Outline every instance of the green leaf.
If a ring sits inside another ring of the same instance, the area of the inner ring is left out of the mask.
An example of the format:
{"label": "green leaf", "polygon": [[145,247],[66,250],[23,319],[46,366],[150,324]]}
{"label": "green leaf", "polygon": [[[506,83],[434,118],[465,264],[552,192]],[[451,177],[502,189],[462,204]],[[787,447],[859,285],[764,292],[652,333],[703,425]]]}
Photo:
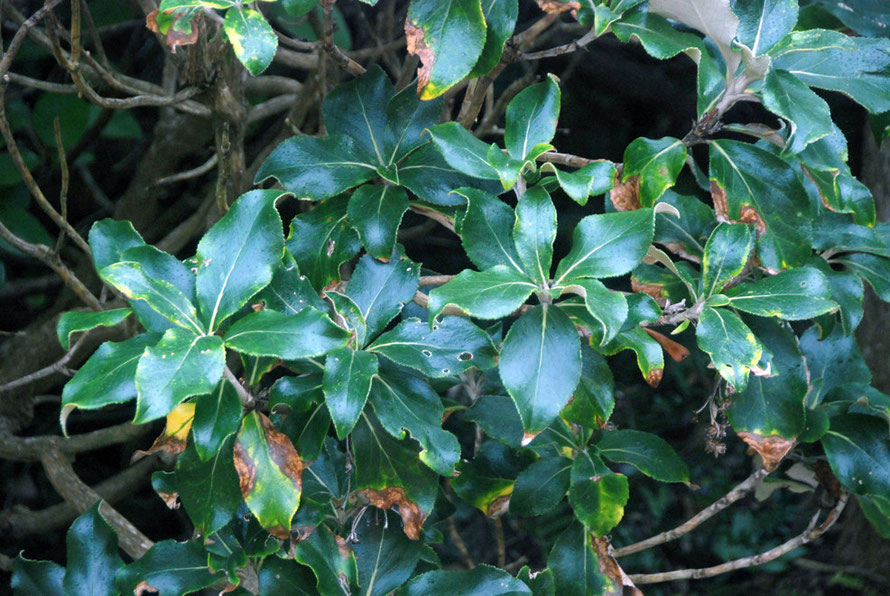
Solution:
{"label": "green leaf", "polygon": [[505,146],[510,155],[517,160],[527,159],[534,147],[542,143],[549,143],[554,137],[560,108],[561,92],[555,76],[551,74],[542,82],[525,88],[512,99],[506,109],[506,125],[504,135]]}
{"label": "green leaf", "polygon": [[494,143],[488,146],[486,157],[487,161],[491,167],[495,169],[502,186],[504,190],[512,188],[515,185],[526,162],[520,159],[512,159],[507,152]]}
{"label": "green leaf", "polygon": [[738,40],[749,48],[754,56],[759,56],[767,52],[786,37],[792,30],[797,22],[799,9],[797,0],[733,0],[732,9],[739,20],[738,29]]}
{"label": "green leaf", "polygon": [[452,305],[471,316],[481,319],[499,319],[505,317],[521,306],[537,287],[523,274],[504,265],[498,265],[484,271],[472,271],[466,268],[445,285],[433,289],[430,293],[429,307],[431,320],[435,319],[448,305]]}
{"label": "green leaf", "polygon": [[569,491],[569,499],[577,519],[582,523],[597,537],[604,537],[621,521],[629,496],[629,487],[627,477],[621,474],[612,474],[601,460],[595,462],[590,455],[585,452],[576,457],[571,469],[571,483]]}
{"label": "green leaf", "polygon": [[584,298],[584,303],[589,313],[598,325],[591,328],[591,344],[603,345],[611,341],[621,329],[627,318],[628,312],[628,304],[623,294],[606,288],[602,283],[594,279],[579,279],[564,287],[565,291],[574,293]]}
{"label": "green leaf", "polygon": [[392,255],[396,242],[396,234],[403,215],[409,206],[408,197],[402,188],[389,185],[364,185],[356,190],[349,200],[348,217],[355,227],[368,253],[379,259],[387,259]]}
{"label": "green leaf", "polygon": [[820,5],[845,24],[849,28],[866,37],[887,37],[887,15],[886,6],[882,0],[849,0],[840,5],[834,0],[816,0]]}
{"label": "green leaf", "polygon": [[194,444],[190,442],[185,451],[178,457],[174,480],[182,504],[196,530],[203,536],[208,537],[230,522],[241,504],[242,496],[239,487],[239,479],[233,463],[233,453],[234,435],[229,435],[224,440],[219,449],[205,461],[200,458]]}
{"label": "green leaf", "polygon": [[[845,163],[842,168],[833,168],[825,170],[807,166],[807,173],[818,190],[822,205],[830,211],[838,213],[851,213],[855,223],[864,226],[874,226],[876,218],[875,202],[870,190],[861,182],[848,173],[848,168]],[[874,232],[877,236],[881,232]],[[885,252],[885,248],[880,252]]]}
{"label": "green leaf", "polygon": [[549,456],[540,459],[532,464],[517,476],[510,500],[510,512],[516,515],[524,517],[541,515],[553,509],[561,502],[569,487],[570,471],[572,467],[571,460],[557,456]]}
{"label": "green leaf", "polygon": [[656,140],[643,138],[639,138],[630,143],[624,152],[624,167],[621,181],[626,181],[634,176],[640,176],[640,201],[643,207],[651,207],[664,193],[667,189],[674,185],[686,159],[686,146],[678,139],[671,137],[666,137]]}
{"label": "green leaf", "polygon": [[321,355],[344,345],[348,339],[348,333],[331,321],[329,317],[313,308],[305,308],[295,315],[289,316],[278,312],[267,310],[252,313],[240,319],[230,327],[225,336],[226,346],[242,353],[258,356],[272,356],[287,360],[294,360]]}
{"label": "green leaf", "polygon": [[713,209],[695,197],[676,194],[673,190],[667,190],[661,201],[676,208],[682,215],[681,219],[667,213],[657,213],[655,219],[655,230],[654,241],[663,244],[675,244],[691,255],[702,256],[706,239],[717,224]]}
{"label": "green leaf", "polygon": [[129,308],[122,308],[97,312],[68,311],[62,314],[58,321],[56,331],[59,342],[65,350],[69,350],[71,346],[71,335],[78,332],[91,330],[99,326],[114,327],[127,318],[133,311]]}
{"label": "green leaf", "polygon": [[513,230],[513,238],[516,250],[526,273],[541,286],[546,285],[550,278],[550,272],[553,253],[553,243],[556,237],[557,227],[557,217],[556,210],[547,192],[540,187],[536,186],[526,191],[518,202]]}
{"label": "green leaf", "polygon": [[253,76],[261,74],[271,63],[275,55],[278,44],[278,39],[272,28],[260,12],[238,6],[226,11],[223,28],[237,58]]}
{"label": "green leaf", "polygon": [[499,370],[504,385],[516,403],[525,429],[524,444],[530,442],[534,437],[548,426],[566,404],[578,383],[581,371],[580,343],[576,328],[569,318],[556,307],[545,304],[536,306],[513,324],[505,339],[502,349]]}
{"label": "green leaf", "polygon": [[210,393],[218,383],[225,367],[225,351],[222,340],[216,336],[199,336],[179,328],[174,328],[167,331],[156,345],[147,347],[136,368],[135,381],[138,394],[134,423],[140,424],[165,416],[187,397]]}
{"label": "green leaf", "polygon": [[396,93],[388,77],[378,65],[374,65],[364,74],[350,81],[340,84],[325,97],[323,107],[324,122],[330,136],[350,136],[358,147],[361,161],[387,167],[392,162],[389,155],[385,154],[384,137],[388,118],[386,111],[387,104]]}
{"label": "green leaf", "polygon": [[104,342],[65,386],[62,393],[62,404],[63,412],[73,407],[81,409],[96,409],[111,404],[127,402],[137,396],[135,377],[138,363],[147,347],[157,342],[158,336],[150,334],[141,334],[122,342]]}
{"label": "green leaf", "polygon": [[594,215],[590,215],[582,219],[575,228],[572,249],[560,262],[557,268],[555,285],[581,278],[590,277],[600,278],[618,276],[629,272],[642,261],[652,241],[654,230],[654,211],[646,208],[628,212]]}
{"label": "green leaf", "polygon": [[491,180],[499,180],[499,175],[497,171],[489,162],[489,146],[474,136],[459,124],[455,122],[447,122],[428,129],[436,147],[449,165],[456,170],[472,177]]}
{"label": "green leaf", "polygon": [[[465,171],[460,168],[454,168],[448,162],[434,143],[429,142],[414,150],[398,167],[400,185],[408,189],[420,199],[434,205],[447,206],[463,205],[466,201],[462,196],[452,193],[456,189],[473,186],[489,192],[502,192],[503,188],[498,181],[497,171],[490,169],[490,176],[486,174],[488,179],[484,181],[474,176],[472,171]],[[487,149],[483,156],[487,156]]]}
{"label": "green leaf", "polygon": [[374,378],[369,399],[381,425],[396,439],[403,439],[406,429],[422,448],[419,456],[420,460],[440,475],[451,476],[460,455],[460,447],[454,435],[442,429],[444,410],[441,399],[426,381],[397,369],[384,369],[381,374]]}
{"label": "green leaf", "polygon": [[814,408],[821,404],[827,394],[834,388],[851,382],[870,383],[872,379],[871,372],[863,360],[855,338],[844,334],[840,328],[836,328],[830,335],[821,339],[819,329],[813,325],[801,336],[799,346],[806,359],[810,389],[806,399],[807,407]]}
{"label": "green leaf", "polygon": [[286,245],[298,264],[300,271],[308,277],[314,289],[318,291],[334,282],[340,281],[339,269],[342,263],[351,259],[359,252],[361,245],[360,238],[347,219],[348,196],[342,195],[321,202],[311,211],[298,215],[291,221],[289,234]]}
{"label": "green leaf", "polygon": [[291,521],[300,504],[303,464],[289,438],[276,429],[268,418],[255,410],[245,417],[234,444],[234,461],[240,482],[242,495],[247,505],[264,529],[280,539],[289,538]]}
{"label": "green leaf", "polygon": [[847,414],[831,418],[831,427],[821,440],[833,472],[839,481],[855,495],[877,495],[886,499],[890,491],[890,442],[887,438],[887,423],[873,417],[857,414]]}
{"label": "green leaf", "polygon": [[560,186],[566,194],[580,205],[586,205],[589,196],[601,194],[611,189],[617,177],[617,171],[615,166],[612,162],[605,160],[597,160],[573,172],[562,171],[551,165],[544,164],[540,167],[541,172],[551,172],[555,174]]}
{"label": "green leaf", "polygon": [[264,304],[265,308],[289,315],[296,314],[308,306],[324,311],[327,307],[325,303],[317,294],[306,276],[300,274],[299,267],[290,252],[286,250],[283,261],[274,274],[271,282],[256,295],[253,300]]}
{"label": "green leaf", "polygon": [[783,154],[797,154],[809,144],[832,133],[834,129],[828,104],[799,79],[791,73],[781,70],[772,70],[766,75],[762,93],[764,106],[772,112],[789,121],[790,125],[790,133]]}
{"label": "green leaf", "polygon": [[614,430],[605,432],[596,446],[598,454],[613,462],[630,464],[648,476],[662,482],[689,482],[689,473],[686,465],[669,444],[656,435],[634,430]]}
{"label": "green leaf", "polygon": [[813,257],[807,265],[817,269],[827,278],[832,299],[840,305],[839,313],[843,330],[846,335],[852,334],[862,319],[864,312],[863,306],[864,294],[864,287],[861,278],[851,271],[835,271],[823,258]]}
{"label": "green leaf", "polygon": [[749,260],[754,247],[755,237],[750,226],[743,224],[735,224],[721,223],[714,229],[706,244],[702,261],[702,268],[701,293],[703,297],[708,297],[723,290],[727,283],[740,274]]}
{"label": "green leaf", "polygon": [[757,365],[762,354],[761,344],[737,314],[726,309],[715,309],[707,306],[702,312],[696,332],[698,347],[708,353],[714,365],[723,378],[734,387],[736,391],[743,391],[747,385],[749,370]]}
{"label": "green leaf", "polygon": [[788,320],[799,320],[812,318],[838,308],[838,304],[831,299],[831,292],[827,278],[815,268],[805,267],[782,272],[777,275],[763,278],[755,282],[742,284],[726,291],[732,306],[742,311],[761,316],[773,316]]}
{"label": "green leaf", "polygon": [[326,299],[334,306],[333,311],[331,316],[341,325],[345,325],[346,329],[354,336],[354,346],[365,346],[368,340],[367,335],[367,325],[364,316],[357,305],[348,296],[332,291],[327,291],[325,293]]}
{"label": "green leaf", "polygon": [[[277,556],[268,556],[263,560],[263,564],[258,573],[260,594],[285,594],[297,596],[316,596],[318,592],[315,587],[316,578],[308,567],[298,564],[294,559],[284,559]],[[312,0],[313,4],[317,1]]]}
{"label": "green leaf", "polygon": [[329,353],[326,359],[323,385],[326,404],[340,439],[344,439],[353,429],[366,402],[371,388],[372,379],[378,370],[378,360],[376,356],[368,352],[354,350],[348,347],[343,347]]}
{"label": "green leaf", "polygon": [[488,335],[465,318],[453,316],[439,318],[431,329],[427,323],[415,318],[404,320],[392,330],[385,333],[367,347],[368,351],[380,354],[398,364],[410,367],[429,377],[440,377],[460,374],[474,367],[484,371],[496,365],[497,352]]}
{"label": "green leaf", "polygon": [[382,331],[401,311],[404,304],[412,301],[419,283],[420,267],[402,254],[398,254],[386,263],[379,262],[367,255],[363,256],[356,267],[345,293],[359,308],[367,324],[367,337],[372,338]]}
{"label": "green leaf", "polygon": [[882,300],[886,302],[890,301],[890,259],[880,257],[872,254],[854,253],[837,260],[848,267],[866,281],[867,281],[874,291]]}
{"label": "green leaf", "polygon": [[512,238],[513,225],[516,219],[513,209],[492,194],[473,188],[461,188],[454,191],[468,200],[468,207],[459,231],[462,244],[470,260],[481,270],[500,265],[510,266],[521,272],[520,260]]}
{"label": "green leaf", "polygon": [[419,71],[418,94],[422,100],[429,100],[439,96],[469,74],[482,52],[486,39],[486,25],[480,2],[476,0],[414,0],[409,7],[405,28],[410,52],[419,56],[423,64]]}
{"label": "green leaf", "polygon": [[166,540],[156,543],[139,559],[123,568],[115,578],[115,586],[123,594],[137,593],[137,586],[143,583],[149,585],[162,596],[178,596],[200,590],[212,584],[222,577],[212,573],[208,564],[208,554],[198,541],[190,541],[181,543],[174,540]]}
{"label": "green leaf", "polygon": [[620,332],[610,343],[600,347],[600,351],[606,355],[613,355],[621,351],[629,349],[635,352],[638,367],[649,386],[655,387],[660,383],[664,372],[664,359],[663,350],[659,343],[639,326],[629,330]]}
{"label": "green leaf", "polygon": [[20,553],[15,563],[10,585],[13,591],[14,596],[44,596],[48,594],[63,594],[63,582],[65,574],[65,568],[52,561],[38,560],[28,560]]}
{"label": "green leaf", "polygon": [[848,36],[842,33],[820,29],[793,32],[770,51],[775,69],[788,71],[809,86],[844,93],[873,113],[890,110],[890,82],[884,73],[890,65],[890,39],[872,39]]}
{"label": "green leaf", "polygon": [[306,197],[316,200],[332,197],[346,190],[377,177],[376,166],[362,159],[358,144],[348,135],[332,135],[321,138],[301,136],[288,139],[279,145],[260,166],[254,181],[257,185],[270,177],[277,179],[286,190],[301,198]]}
{"label": "green leaf", "polygon": [[[472,460],[463,460],[458,465],[459,474],[450,480],[451,487],[461,499],[482,511],[486,516],[495,517],[502,514],[506,511],[516,478],[522,469],[530,464],[534,457],[529,451],[519,451],[493,441],[485,441],[480,446]],[[521,438],[521,424],[518,431]],[[513,407],[511,402],[507,407]]]}
{"label": "green leaf", "polygon": [[557,594],[571,594],[575,596],[597,596],[612,592],[612,581],[600,571],[598,557],[593,551],[589,531],[582,525],[573,521],[569,526],[556,540],[548,557],[548,568],[552,571]]}
{"label": "green leaf", "polygon": [[750,144],[729,140],[718,140],[710,143],[710,167],[711,191],[718,215],[733,222],[754,223],[758,231],[758,254],[764,266],[775,271],[804,264],[810,257],[811,231],[808,200],[805,191],[790,164],[765,150]]}
{"label": "green leaf", "polygon": [[858,503],[864,514],[871,523],[878,534],[884,538],[890,538],[890,499],[874,495],[870,495],[866,497],[859,496]]}
{"label": "green leaf", "polygon": [[282,412],[287,414],[279,425],[281,431],[292,438],[300,454],[307,460],[316,459],[321,451],[332,422],[327,408],[324,403],[323,384],[323,376],[320,371],[308,375],[297,377],[284,377],[275,382],[269,392],[270,410],[274,412]]}
{"label": "green leaf", "polygon": [[515,405],[511,398],[505,395],[483,395],[474,402],[472,406],[465,414],[465,419],[479,425],[488,437],[512,447],[519,447],[523,435],[522,422]]}
{"label": "green leaf", "polygon": [[322,526],[316,529],[308,539],[297,543],[294,548],[294,558],[301,563],[310,567],[317,579],[318,591],[322,596],[342,596],[345,591],[352,593],[348,588],[356,583],[356,562],[351,550],[340,546],[342,539],[331,533],[327,528]]}
{"label": "green leaf", "polygon": [[442,100],[421,101],[413,89],[408,86],[397,93],[386,103],[386,123],[384,129],[384,145],[385,149],[384,160],[387,164],[394,164],[399,162],[410,153],[421,146],[428,143],[428,139],[422,136],[423,131],[439,123],[443,105]]}
{"label": "green leaf", "polygon": [[582,366],[580,382],[576,388],[571,401],[562,411],[561,416],[568,421],[590,428],[600,428],[599,422],[604,422],[609,419],[615,406],[614,387],[615,383],[611,370],[603,357],[586,345],[581,344]]}
{"label": "green leaf", "polygon": [[362,596],[384,596],[399,587],[409,579],[421,555],[421,544],[407,538],[395,524],[389,523],[386,518],[389,514],[384,513],[384,520],[376,519],[370,515],[365,515],[355,529],[358,541],[351,544],[357,565],[358,579]]}
{"label": "green leaf", "polygon": [[552,570],[546,569],[533,573],[527,565],[521,568],[517,575],[532,591],[535,596],[555,596],[555,587]]}
{"label": "green leaf", "polygon": [[117,536],[112,528],[99,512],[100,501],[91,507],[74,521],[68,531],[66,536],[67,556],[67,568],[60,593],[71,594],[114,594],[114,576],[124,565],[118,553],[118,541]]}
{"label": "green leaf", "polygon": [[427,596],[431,594],[447,594],[451,596],[531,596],[531,590],[520,580],[513,577],[503,570],[484,564],[480,564],[472,569],[464,571],[452,571],[436,570],[425,573],[412,580],[404,589],[404,596]]}
{"label": "green leaf", "polygon": [[497,64],[502,56],[504,45],[513,33],[517,21],[519,8],[517,0],[488,0],[482,3],[483,14],[486,25],[486,40],[481,54],[475,65],[468,75],[470,78],[482,76],[491,71]]}
{"label": "green leaf", "polygon": [[196,281],[197,295],[200,310],[209,330],[215,331],[223,321],[236,312],[255,294],[269,283],[283,256],[284,244],[281,220],[274,203],[284,194],[276,190],[255,190],[241,195],[232,205],[226,215],[207,232],[198,244],[197,252],[198,268]]}
{"label": "green leaf", "polygon": [[125,261],[108,266],[100,271],[100,275],[104,281],[119,291],[130,300],[142,300],[153,310],[162,315],[171,322],[194,333],[203,333],[203,326],[199,321],[195,306],[178,288],[163,279],[157,279],[149,276],[137,262]]}
{"label": "green leaf", "polygon": [[236,432],[240,424],[242,411],[241,401],[235,388],[228,380],[222,380],[211,394],[198,397],[196,401],[194,417],[191,427],[193,443],[198,456],[203,460],[208,460],[217,453],[228,435]]}

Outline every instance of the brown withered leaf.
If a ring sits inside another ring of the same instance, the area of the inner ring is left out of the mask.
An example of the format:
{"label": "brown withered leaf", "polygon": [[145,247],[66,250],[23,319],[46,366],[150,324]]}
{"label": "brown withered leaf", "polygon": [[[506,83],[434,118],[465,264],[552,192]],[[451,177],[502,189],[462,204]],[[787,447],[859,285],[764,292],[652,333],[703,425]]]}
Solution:
{"label": "brown withered leaf", "polygon": [[382,509],[390,509],[394,506],[398,506],[400,515],[402,519],[404,532],[411,540],[419,540],[420,532],[427,515],[419,509],[416,503],[408,499],[404,489],[400,487],[388,487],[381,490],[365,489],[360,492],[376,507]]}
{"label": "brown withered leaf", "polygon": [[157,20],[157,16],[160,10],[156,9],[149,13],[146,17],[146,27],[151,31],[155,33],[160,33],[160,29]]}
{"label": "brown withered leaf", "polygon": [[737,433],[739,437],[761,456],[765,469],[770,472],[776,469],[780,463],[796,444],[796,441],[778,436],[769,436],[765,437],[756,433],[743,431]]}
{"label": "brown withered leaf", "polygon": [[269,446],[269,453],[272,460],[286,477],[291,480],[298,492],[302,490],[302,480],[303,462],[290,439],[283,433],[277,430],[269,418],[260,413],[260,421]]}
{"label": "brown withered leaf", "polygon": [[504,495],[497,498],[487,507],[486,512],[487,517],[493,519],[501,516],[509,510],[510,495]]}
{"label": "brown withered leaf", "polygon": [[710,190],[716,214],[717,220],[723,222],[728,222],[728,207],[725,190],[714,180],[710,180]]}
{"label": "brown withered leaf", "polygon": [[136,450],[131,458],[131,464],[153,453],[164,453],[174,456],[178,455],[186,449],[186,442],[191,425],[194,418],[195,402],[186,402],[178,405],[167,415],[165,429],[156,439],[148,450]]}
{"label": "brown withered leaf", "polygon": [[824,461],[819,460],[815,462],[814,469],[815,476],[820,485],[824,487],[828,493],[835,498],[839,498],[842,488],[837,478],[828,463]]}
{"label": "brown withered leaf", "polygon": [[626,182],[620,182],[617,176],[614,184],[609,194],[610,200],[617,211],[629,211],[636,210],[641,208],[640,197],[640,175],[631,176]]}
{"label": "brown withered leaf", "polygon": [[581,8],[580,2],[572,0],[565,1],[557,0],[535,0],[543,12],[554,14],[559,14],[570,11],[572,12],[572,16],[576,16],[577,10]]}
{"label": "brown withered leaf", "polygon": [[245,498],[252,493],[255,487],[257,479],[257,469],[256,464],[250,456],[246,449],[237,439],[234,444],[233,457],[234,463],[239,479],[239,483],[241,494]]}
{"label": "brown withered leaf", "polygon": [[134,596],[144,596],[148,594],[154,594],[160,591],[146,582],[148,581],[143,580],[135,587],[134,592]]}
{"label": "brown withered leaf", "polygon": [[615,558],[610,554],[609,543],[606,538],[591,538],[592,549],[596,555],[598,563],[601,573],[605,575],[612,580],[612,586],[611,590],[603,593],[627,596],[642,596],[642,591],[638,589],[630,578],[623,570],[617,562]]}
{"label": "brown withered leaf", "polygon": [[646,377],[646,382],[653,388],[657,387],[660,383],[663,377],[664,369],[652,369]]}
{"label": "brown withered leaf", "polygon": [[717,220],[722,222],[735,223],[742,223],[753,224],[756,229],[758,237],[762,235],[766,232],[766,224],[759,212],[752,205],[743,205],[740,211],[739,219],[735,220],[731,219],[728,214],[728,205],[725,191],[716,181],[710,180],[710,190],[716,214]]}
{"label": "brown withered leaf", "polygon": [[406,20],[404,28],[406,36],[407,48],[408,53],[419,57],[422,66],[417,70],[418,82],[417,92],[420,94],[424,88],[428,85],[433,65],[435,61],[435,54],[428,46],[425,41],[425,33],[423,29],[408,19]]}
{"label": "brown withered leaf", "polygon": [[636,277],[632,276],[631,279],[631,283],[632,291],[636,293],[645,293],[664,306],[665,298],[662,293],[664,288],[663,284],[640,282]]}
{"label": "brown withered leaf", "polygon": [[690,355],[690,351],[682,345],[661,333],[645,327],[642,328],[654,339],[655,339],[674,361],[681,362]]}

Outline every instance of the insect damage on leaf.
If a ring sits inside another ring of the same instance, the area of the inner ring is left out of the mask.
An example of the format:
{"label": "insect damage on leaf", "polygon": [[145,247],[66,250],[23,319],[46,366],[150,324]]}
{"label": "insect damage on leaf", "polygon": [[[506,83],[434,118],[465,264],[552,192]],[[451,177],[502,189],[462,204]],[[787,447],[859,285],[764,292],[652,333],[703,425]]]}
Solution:
{"label": "insect damage on leaf", "polygon": [[631,211],[641,208],[640,195],[640,175],[631,176],[626,182],[620,182],[616,173],[614,185],[609,193],[609,197],[616,211]]}
{"label": "insect damage on leaf", "polygon": [[394,506],[398,506],[400,515],[402,519],[405,534],[412,540],[418,540],[424,522],[428,514],[420,510],[417,504],[408,499],[404,489],[400,487],[388,487],[383,490],[365,489],[360,492],[370,501],[372,505],[380,509],[390,509]]}
{"label": "insect damage on leaf", "polygon": [[410,19],[406,19],[404,30],[405,30],[407,45],[407,51],[412,55],[416,55],[420,58],[422,66],[417,70],[418,82],[417,92],[419,96],[429,83],[432,69],[436,58],[434,52],[428,46],[425,41],[425,33],[423,29],[410,21]]}
{"label": "insect damage on leaf", "polygon": [[764,469],[771,472],[776,469],[782,460],[797,443],[793,440],[778,436],[769,436],[765,437],[756,433],[743,431],[738,433],[738,436],[763,458]]}

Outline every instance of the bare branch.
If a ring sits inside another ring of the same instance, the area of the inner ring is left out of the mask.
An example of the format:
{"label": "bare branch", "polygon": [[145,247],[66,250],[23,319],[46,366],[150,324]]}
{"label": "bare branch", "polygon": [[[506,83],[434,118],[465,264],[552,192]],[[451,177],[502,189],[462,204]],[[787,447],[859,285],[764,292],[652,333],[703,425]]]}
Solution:
{"label": "bare branch", "polygon": [[521,54],[520,57],[527,60],[534,60],[554,57],[577,51],[596,40],[598,36],[592,28],[586,34],[573,42],[545,50],[534,52]]}
{"label": "bare branch", "polygon": [[123,443],[140,437],[151,429],[151,425],[134,425],[130,423],[125,423],[105,428],[87,433],[72,435],[67,437],[55,436],[20,437],[9,434],[0,434],[0,457],[10,460],[35,462],[40,460],[42,453],[50,449],[57,449],[67,454],[72,454],[99,449],[111,445]]}

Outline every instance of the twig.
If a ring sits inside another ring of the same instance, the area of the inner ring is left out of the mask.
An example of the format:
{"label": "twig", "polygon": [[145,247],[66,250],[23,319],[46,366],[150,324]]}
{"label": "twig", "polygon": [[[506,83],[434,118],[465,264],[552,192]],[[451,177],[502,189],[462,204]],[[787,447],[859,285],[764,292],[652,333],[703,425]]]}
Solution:
{"label": "twig", "polygon": [[339,67],[348,72],[354,76],[358,76],[365,73],[366,69],[359,64],[345,53],[334,43],[333,36],[334,27],[333,22],[333,7],[337,0],[321,0],[322,14],[322,24],[318,23],[317,15],[313,12],[309,12],[309,21],[321,41],[321,46],[325,51],[335,62]]}
{"label": "twig", "polygon": [[469,569],[473,569],[476,565],[471,556],[464,541],[457,530],[453,517],[448,517],[447,522],[449,536],[454,544],[465,566]]}
{"label": "twig", "polygon": [[596,161],[596,160],[585,158],[570,154],[553,152],[545,152],[537,157],[537,161],[548,162],[579,169]]}
{"label": "twig", "polygon": [[226,366],[224,370],[225,378],[232,384],[238,395],[243,407],[248,408],[253,408],[256,404],[256,400],[244,387],[228,366]]}
{"label": "twig", "polygon": [[74,345],[58,360],[52,364],[36,371],[7,383],[0,385],[0,393],[9,391],[26,386],[38,380],[54,374],[63,374],[67,376],[72,376],[73,372],[67,368],[67,365],[82,346],[89,335],[89,331],[83,333]]}
{"label": "twig", "polygon": [[631,575],[630,579],[636,584],[647,584],[686,579],[697,579],[711,577],[739,569],[760,565],[771,561],[795,549],[816,539],[832,527],[845,507],[850,494],[843,490],[837,503],[820,525],[816,525],[819,514],[814,515],[805,531],[797,536],[774,548],[759,554],[734,560],[720,565],[706,568],[677,570],[668,572],[649,574]]}
{"label": "twig", "polygon": [[436,286],[443,285],[454,279],[455,275],[432,275],[430,276],[421,276],[419,279],[419,286]]}
{"label": "twig", "polygon": [[216,166],[218,159],[218,154],[214,153],[210,158],[198,167],[162,178],[155,181],[154,186],[161,186],[176,183],[198,177],[211,171]]}
{"label": "twig", "polygon": [[[61,210],[61,216],[64,220],[68,221],[68,193],[70,177],[70,173],[62,137],[60,121],[58,115],[53,120],[54,128],[54,133],[60,165],[61,175],[61,181],[59,194],[59,198]],[[64,243],[65,233],[64,228],[60,233],[55,246],[55,254],[59,253]],[[75,0],[75,4],[79,6],[79,2]]]}
{"label": "twig", "polygon": [[[0,62],[0,77],[4,78],[20,48],[30,30],[56,6],[61,3],[61,0],[48,0],[45,4],[28,18],[23,21],[20,25],[9,45]],[[3,3],[9,8],[7,3]]]}
{"label": "twig", "polygon": [[430,208],[419,205],[412,204],[410,208],[414,212],[424,216],[437,222],[452,232],[455,232],[454,219],[443,213]]}
{"label": "twig", "polygon": [[61,94],[71,94],[79,92],[77,86],[73,84],[66,84],[54,83],[33,78],[19,74],[10,72],[5,75],[9,81],[22,85],[35,88],[44,91]]}
{"label": "twig", "polygon": [[825,573],[857,575],[861,576],[873,582],[883,586],[890,586],[890,577],[875,572],[868,569],[853,566],[837,565],[822,562],[803,558],[798,558],[793,561],[795,565],[804,569]]}
{"label": "twig", "polygon": [[521,54],[520,58],[528,60],[535,60],[545,58],[549,58],[558,56],[573,52],[584,47],[597,39],[597,35],[592,28],[586,34],[572,42],[567,44],[541,51]]}
{"label": "twig", "polygon": [[[429,299],[427,295],[418,290],[415,294],[413,301],[423,308],[429,308]],[[449,315],[462,316],[466,317],[468,315],[458,308],[452,305],[447,305],[441,312],[441,314]]]}
{"label": "twig", "polygon": [[48,435],[33,437],[20,437],[9,434],[0,434],[0,457],[10,460],[17,461],[35,462],[40,460],[42,453],[50,449],[58,449],[67,454],[72,454],[99,449],[112,445],[126,442],[139,437],[152,429],[151,425],[134,425],[128,422],[86,433],[65,437],[53,435]]}
{"label": "twig", "polygon": [[506,565],[506,550],[504,534],[503,522],[501,517],[496,517],[493,521],[497,547],[497,566],[503,569]]}
{"label": "twig", "polygon": [[758,482],[769,474],[765,469],[759,469],[717,501],[694,516],[684,523],[673,529],[628,546],[616,549],[612,554],[616,558],[636,553],[670,541],[680,537],[691,531],[701,524],[740,499],[753,489]]}

